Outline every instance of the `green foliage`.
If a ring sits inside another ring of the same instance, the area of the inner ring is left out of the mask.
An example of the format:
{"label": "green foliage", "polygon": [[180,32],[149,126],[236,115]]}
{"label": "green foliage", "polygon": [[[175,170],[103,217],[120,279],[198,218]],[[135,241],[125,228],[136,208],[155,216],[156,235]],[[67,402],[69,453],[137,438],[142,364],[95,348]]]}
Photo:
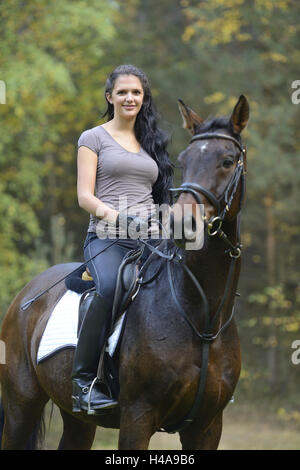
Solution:
{"label": "green foliage", "polygon": [[[0,247],[1,280],[0,287],[0,312],[4,312],[15,293],[35,275],[53,263],[61,261],[62,246],[57,253],[55,238],[61,225],[53,227],[61,210],[67,214],[70,225],[79,218],[73,214],[78,210],[74,178],[76,157],[76,141],[86,126],[96,120],[99,109],[103,104],[101,85],[107,72],[103,59],[107,48],[115,34],[114,16],[116,11],[116,3],[101,1],[64,1],[53,3],[32,0],[28,2],[14,0],[0,6],[2,25],[0,35],[1,51],[0,62],[1,78],[6,84],[6,104],[0,106],[1,120],[0,165],[1,176],[0,189],[1,242]],[[50,246],[48,251],[38,251],[37,246]]]}

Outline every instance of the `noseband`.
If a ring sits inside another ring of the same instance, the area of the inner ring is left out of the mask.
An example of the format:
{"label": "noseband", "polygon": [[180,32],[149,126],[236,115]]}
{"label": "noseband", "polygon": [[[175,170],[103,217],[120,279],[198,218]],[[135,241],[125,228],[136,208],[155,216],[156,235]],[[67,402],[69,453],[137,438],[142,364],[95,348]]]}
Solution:
{"label": "noseband", "polygon": [[[223,194],[218,198],[210,191],[209,191],[199,184],[191,182],[186,182],[177,188],[171,188],[170,191],[178,193],[186,192],[192,194],[196,200],[198,204],[202,204],[202,203],[199,193],[205,196],[216,209],[218,220],[223,221],[226,214],[230,209],[230,208],[240,180],[242,184],[240,202],[240,210],[245,191],[245,178],[244,157],[246,153],[245,147],[235,138],[225,134],[219,133],[204,133],[202,134],[197,134],[193,136],[190,142],[191,143],[197,140],[218,139],[223,139],[231,141],[237,146],[240,151],[239,159],[235,170]],[[224,199],[224,204],[221,203]]]}

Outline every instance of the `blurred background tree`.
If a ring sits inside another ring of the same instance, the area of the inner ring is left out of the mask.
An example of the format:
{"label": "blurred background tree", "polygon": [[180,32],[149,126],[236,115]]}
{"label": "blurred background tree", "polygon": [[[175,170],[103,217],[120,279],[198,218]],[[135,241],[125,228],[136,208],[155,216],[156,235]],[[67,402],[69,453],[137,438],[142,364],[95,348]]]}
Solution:
{"label": "blurred background tree", "polygon": [[[76,192],[76,162],[77,140],[82,131],[101,123],[100,117],[105,108],[104,86],[107,75],[120,63],[132,63],[143,69],[149,77],[154,98],[161,115],[161,125],[169,134],[171,156],[175,164],[177,155],[189,142],[188,136],[183,129],[176,102],[180,98],[202,116],[229,114],[239,95],[243,93],[249,98],[252,117],[243,137],[248,149],[247,199],[243,212],[243,266],[239,289],[242,296],[237,302],[236,314],[242,343],[243,369],[238,391],[245,397],[286,398],[285,407],[298,407],[297,386],[299,382],[299,368],[291,362],[292,342],[299,337],[300,313],[299,296],[299,192],[300,174],[298,170],[299,144],[297,137],[300,105],[292,104],[292,81],[299,79],[299,3],[291,0],[180,0],[129,0],[125,2],[98,0],[62,0],[58,2],[13,0],[0,6],[2,25],[0,33],[0,79],[6,83],[6,105],[0,105],[1,121],[0,162],[0,213],[1,217],[0,250],[0,312],[2,316],[15,295],[31,278],[52,264],[82,260],[82,246],[88,222],[88,215],[78,207]],[[176,171],[176,184],[181,177]]]}

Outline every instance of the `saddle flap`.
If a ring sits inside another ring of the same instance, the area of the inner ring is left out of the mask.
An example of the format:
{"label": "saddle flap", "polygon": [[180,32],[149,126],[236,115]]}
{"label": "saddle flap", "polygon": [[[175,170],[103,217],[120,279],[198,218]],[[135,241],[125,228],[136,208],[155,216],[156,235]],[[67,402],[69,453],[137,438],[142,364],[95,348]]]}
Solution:
{"label": "saddle flap", "polygon": [[137,269],[137,267],[135,263],[128,263],[123,267],[123,272],[121,278],[122,286],[125,291],[127,291],[131,289],[136,279]]}
{"label": "saddle flap", "polygon": [[141,257],[143,253],[144,247],[143,247],[136,250],[132,250],[127,253],[124,258],[119,268],[116,285],[113,305],[112,318],[112,324],[113,324],[118,315],[122,313],[133,295],[135,290],[139,269],[138,265]]}

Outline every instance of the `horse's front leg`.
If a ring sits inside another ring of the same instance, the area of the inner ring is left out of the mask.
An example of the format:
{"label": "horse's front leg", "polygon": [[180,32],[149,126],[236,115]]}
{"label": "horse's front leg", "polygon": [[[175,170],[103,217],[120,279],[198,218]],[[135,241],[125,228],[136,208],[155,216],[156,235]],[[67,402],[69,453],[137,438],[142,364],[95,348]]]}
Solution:
{"label": "horse's front leg", "polygon": [[180,432],[180,439],[182,446],[182,450],[217,450],[221,438],[222,428],[222,412],[218,414],[207,428],[203,430],[203,425],[196,420],[192,423],[185,429]]}
{"label": "horse's front leg", "polygon": [[154,413],[150,406],[144,403],[140,402],[129,406],[121,406],[119,441],[119,450],[148,450],[149,442],[153,434],[156,432],[154,422]]}

